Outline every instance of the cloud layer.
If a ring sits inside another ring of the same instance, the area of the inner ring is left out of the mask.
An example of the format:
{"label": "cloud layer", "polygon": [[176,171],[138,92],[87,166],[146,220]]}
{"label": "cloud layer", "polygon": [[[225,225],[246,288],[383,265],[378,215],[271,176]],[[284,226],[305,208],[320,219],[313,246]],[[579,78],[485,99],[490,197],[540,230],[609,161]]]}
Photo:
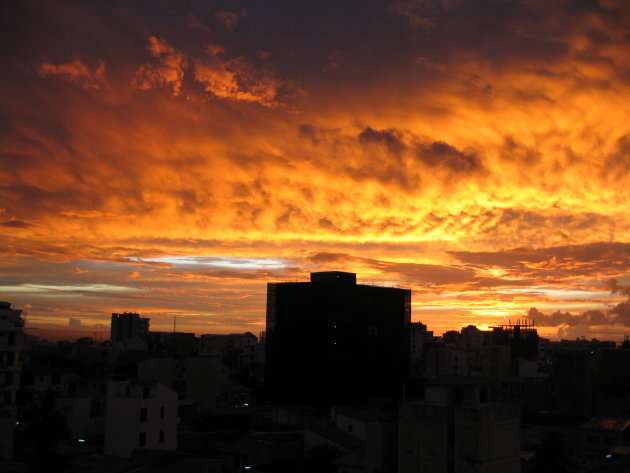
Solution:
{"label": "cloud layer", "polygon": [[[622,287],[628,283],[629,195],[630,111],[621,105],[630,99],[630,8],[626,2],[609,0],[582,2],[419,0],[298,4],[286,1],[271,7],[249,2],[140,2],[100,5],[70,0],[44,2],[23,1],[3,5],[0,52],[5,61],[0,76],[0,245],[3,297],[24,306],[43,293],[25,295],[21,289],[42,279],[41,270],[54,271],[42,284],[56,286],[103,284],[133,289],[119,297],[143,310],[205,313],[205,287],[216,297],[226,291],[216,330],[234,330],[239,320],[260,324],[264,314],[264,283],[270,278],[303,277],[312,269],[358,270],[360,278],[414,287],[414,317],[444,329],[476,321],[488,324],[536,306],[550,320],[569,326],[568,319],[553,313],[600,311],[607,318],[626,293],[602,286],[614,277]],[[184,266],[129,269],[135,258],[151,259],[174,256],[282,259],[282,269],[246,271],[239,267],[200,272]],[[37,304],[42,320],[68,314],[93,318],[112,309],[118,293],[101,290],[108,298],[87,303],[94,291],[73,293]],[[29,269],[18,280],[18,265]]]}

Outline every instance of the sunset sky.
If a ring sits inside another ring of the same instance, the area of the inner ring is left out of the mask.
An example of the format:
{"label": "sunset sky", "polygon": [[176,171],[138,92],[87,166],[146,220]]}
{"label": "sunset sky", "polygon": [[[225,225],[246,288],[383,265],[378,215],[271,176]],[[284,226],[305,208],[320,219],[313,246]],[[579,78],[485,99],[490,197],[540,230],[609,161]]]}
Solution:
{"label": "sunset sky", "polygon": [[361,283],[407,286],[413,290],[412,317],[439,333],[471,324],[484,328],[520,317],[533,317],[542,335],[558,338],[595,337],[620,340],[630,329],[630,2],[623,0],[550,0],[228,1],[198,0],[96,1],[19,0],[1,2],[0,23],[0,298],[28,311],[29,327],[65,327],[72,316],[86,326],[108,324],[111,312],[135,311],[151,319],[152,330],[170,330],[176,315],[178,330],[205,333],[264,331],[266,282],[306,280],[311,271],[339,270],[356,272]]}

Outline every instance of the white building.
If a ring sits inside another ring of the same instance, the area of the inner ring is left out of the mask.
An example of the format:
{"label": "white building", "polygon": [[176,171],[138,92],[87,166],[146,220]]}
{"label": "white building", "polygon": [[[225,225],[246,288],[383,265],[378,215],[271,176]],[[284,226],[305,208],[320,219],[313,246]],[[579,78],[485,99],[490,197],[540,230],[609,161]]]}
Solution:
{"label": "white building", "polygon": [[108,455],[129,458],[135,449],[140,448],[174,451],[177,447],[177,426],[178,422],[177,407],[177,393],[161,384],[153,381],[137,380],[129,380],[120,382],[112,381],[108,384],[105,429],[105,442],[104,453]]}
{"label": "white building", "polygon": [[23,327],[24,323],[21,317],[22,310],[11,309],[11,304],[7,302],[0,302],[0,440],[0,458],[11,459],[13,452],[13,443],[17,414],[16,395],[20,385],[20,354],[23,348],[25,339]]}

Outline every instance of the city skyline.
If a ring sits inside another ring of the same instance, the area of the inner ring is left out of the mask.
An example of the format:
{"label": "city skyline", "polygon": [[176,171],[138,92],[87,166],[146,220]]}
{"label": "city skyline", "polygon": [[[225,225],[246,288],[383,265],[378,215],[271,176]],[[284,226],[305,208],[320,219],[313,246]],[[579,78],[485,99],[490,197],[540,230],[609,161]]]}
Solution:
{"label": "city skyline", "polygon": [[532,314],[541,335],[554,338],[595,337],[620,340],[630,332],[630,226],[627,164],[630,154],[630,80],[630,7],[625,1],[518,1],[416,0],[258,4],[254,2],[96,2],[27,0],[2,4],[0,100],[0,299],[28,312],[29,326],[65,328],[71,318],[84,326],[107,325],[112,313],[133,311],[151,319],[152,330],[170,331],[175,316],[179,332],[222,333],[264,330],[266,283],[306,279],[312,271],[356,272],[360,282],[412,289],[412,320],[425,323],[438,333],[472,324],[484,328]]}

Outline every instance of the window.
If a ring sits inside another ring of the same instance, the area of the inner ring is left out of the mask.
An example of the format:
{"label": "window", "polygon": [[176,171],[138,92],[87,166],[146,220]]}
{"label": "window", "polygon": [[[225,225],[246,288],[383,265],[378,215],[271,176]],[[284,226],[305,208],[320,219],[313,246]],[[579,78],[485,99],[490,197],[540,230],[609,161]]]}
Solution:
{"label": "window", "polygon": [[348,432],[352,432],[353,431],[353,427],[352,424],[349,424],[347,428],[348,428]]}
{"label": "window", "polygon": [[165,413],[165,408],[166,407],[162,406],[160,408],[160,419],[164,419]]}
{"label": "window", "polygon": [[141,408],[140,413],[140,421],[146,421],[148,417],[148,408],[144,407],[145,408]]}
{"label": "window", "polygon": [[165,434],[163,430],[164,429],[160,429],[159,436],[159,443],[162,444],[165,442]]}
{"label": "window", "polygon": [[150,396],[150,387],[146,386],[143,389],[143,399],[148,399]]}
{"label": "window", "polygon": [[141,447],[146,445],[146,432],[140,432],[139,434],[138,443]]}

